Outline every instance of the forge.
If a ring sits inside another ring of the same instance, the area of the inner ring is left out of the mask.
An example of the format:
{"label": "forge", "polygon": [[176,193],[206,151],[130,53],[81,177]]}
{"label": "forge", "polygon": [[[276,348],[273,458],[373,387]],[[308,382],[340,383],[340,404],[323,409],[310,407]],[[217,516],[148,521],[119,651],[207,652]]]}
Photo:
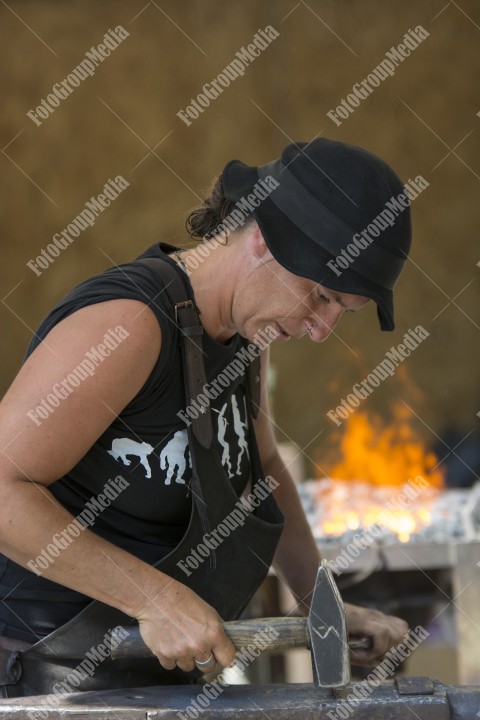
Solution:
{"label": "forge", "polygon": [[438,611],[438,602],[452,606],[458,639],[457,650],[459,681],[466,684],[480,684],[480,607],[478,601],[480,591],[480,482],[469,488],[447,488],[445,467],[415,432],[410,410],[404,405],[394,407],[393,421],[386,425],[362,413],[357,413],[349,419],[338,446],[336,461],[319,462],[317,468],[318,478],[299,484],[302,502],[319,547],[334,572],[344,599],[349,602],[377,607],[385,612],[402,616],[411,624],[428,625]]}

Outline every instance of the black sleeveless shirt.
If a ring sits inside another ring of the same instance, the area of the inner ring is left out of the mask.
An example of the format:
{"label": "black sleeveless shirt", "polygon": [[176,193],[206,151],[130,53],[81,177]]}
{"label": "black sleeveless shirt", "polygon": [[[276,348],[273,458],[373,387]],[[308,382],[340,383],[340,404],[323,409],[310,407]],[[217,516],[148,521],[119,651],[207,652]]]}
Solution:
{"label": "black sleeveless shirt", "polygon": [[[75,516],[80,514],[89,500],[102,492],[106,484],[119,475],[129,484],[96,518],[90,530],[147,562],[153,563],[176,546],[184,534],[189,520],[192,500],[190,494],[191,463],[185,422],[176,414],[185,410],[183,374],[173,308],[155,272],[146,264],[134,261],[110,269],[81,283],[60,301],[41,324],[27,351],[27,358],[55,325],[79,309],[100,302],[122,298],[139,300],[149,306],[155,314],[162,332],[162,349],[152,372],[139,392],[69,473],[52,484],[49,489],[59,502]],[[88,602],[89,598],[35,574],[0,555],[0,627],[0,633],[33,642],[70,619]],[[223,466],[236,492],[240,494],[248,482],[250,470],[244,384],[240,383],[233,393],[227,388],[211,401],[214,428]],[[236,334],[223,346],[204,334],[204,358],[207,382],[211,382],[235,358],[243,340]],[[177,248],[165,244],[155,244],[137,258],[156,257],[172,264],[181,276],[188,297],[193,300],[193,292],[187,276],[168,255]]]}

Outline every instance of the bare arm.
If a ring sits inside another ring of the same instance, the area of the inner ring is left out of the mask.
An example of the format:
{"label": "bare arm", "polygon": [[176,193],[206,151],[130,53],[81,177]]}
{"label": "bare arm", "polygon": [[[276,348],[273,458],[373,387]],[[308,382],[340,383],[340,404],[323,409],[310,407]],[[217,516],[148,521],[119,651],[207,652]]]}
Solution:
{"label": "bare arm", "polygon": [[[0,549],[4,554],[25,567],[50,543],[54,534],[63,531],[73,518],[48,491],[48,486],[72,468],[141,388],[152,371],[161,349],[161,331],[153,312],[140,302],[128,300],[115,300],[94,305],[78,311],[57,325],[26,362],[0,405],[0,446],[3,450],[0,459]],[[177,665],[188,671],[194,667],[193,657],[203,661],[213,650],[219,662],[227,666],[234,658],[234,648],[223,633],[217,613],[187,587],[86,529],[67,547],[43,573],[47,578],[111,605],[138,619],[145,640],[167,669]],[[101,343],[106,332],[120,324],[129,334],[96,369],[94,375],[85,380],[45,419],[38,424],[29,413],[51,392],[54,385],[62,381],[82,360],[89,349]]]}
{"label": "bare arm", "polygon": [[[288,586],[295,596],[303,613],[307,614],[321,556],[312,532],[305,515],[293,479],[278,452],[269,415],[267,378],[269,354],[267,350],[262,357],[262,390],[261,409],[255,424],[255,431],[265,474],[272,476],[279,484],[274,491],[275,498],[285,517],[285,526],[274,559],[274,566],[280,577]],[[368,635],[374,639],[373,648],[368,651],[358,650],[351,658],[355,663],[370,666],[382,658],[392,645],[401,641],[409,626],[401,619],[384,615],[381,611],[345,604],[350,636]]]}

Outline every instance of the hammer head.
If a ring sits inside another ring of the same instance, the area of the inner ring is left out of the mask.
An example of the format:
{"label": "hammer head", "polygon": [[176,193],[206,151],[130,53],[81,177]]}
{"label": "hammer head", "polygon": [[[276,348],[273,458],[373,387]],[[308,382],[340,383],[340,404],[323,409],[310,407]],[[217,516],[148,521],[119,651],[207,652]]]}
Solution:
{"label": "hammer head", "polygon": [[328,688],[342,686],[348,684],[350,680],[350,671],[349,650],[345,612],[342,600],[326,560],[323,560],[318,571],[310,609],[308,621],[311,647],[314,682],[318,687]]}

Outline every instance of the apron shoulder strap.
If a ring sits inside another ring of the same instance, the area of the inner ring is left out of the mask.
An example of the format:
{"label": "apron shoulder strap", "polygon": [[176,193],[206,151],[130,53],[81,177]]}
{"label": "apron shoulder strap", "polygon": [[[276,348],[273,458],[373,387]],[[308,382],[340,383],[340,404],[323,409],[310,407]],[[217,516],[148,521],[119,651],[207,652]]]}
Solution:
{"label": "apron shoulder strap", "polygon": [[[178,331],[181,350],[185,391],[186,407],[191,406],[204,388],[207,381],[203,357],[203,329],[195,303],[190,298],[177,270],[168,263],[159,258],[145,258],[139,261],[153,269],[161,281],[170,300],[174,307],[175,321]],[[207,450],[211,448],[214,434],[212,416],[210,405],[201,405],[200,410],[188,428],[200,445]],[[192,488],[194,500],[204,533],[211,532],[195,455],[192,447],[191,451],[192,469]],[[209,558],[212,571],[215,567],[216,557],[214,551]]]}
{"label": "apron shoulder strap", "polygon": [[[184,362],[183,366],[187,407],[195,400],[202,391],[206,383],[206,377],[203,359],[203,330],[195,304],[188,296],[186,289],[177,272],[169,263],[159,258],[144,258],[138,261],[152,269],[161,280],[170,299],[175,309],[175,323],[178,329]],[[192,428],[197,440],[204,448],[210,449],[213,438],[213,427],[210,407],[202,407],[201,411],[192,422]]]}

